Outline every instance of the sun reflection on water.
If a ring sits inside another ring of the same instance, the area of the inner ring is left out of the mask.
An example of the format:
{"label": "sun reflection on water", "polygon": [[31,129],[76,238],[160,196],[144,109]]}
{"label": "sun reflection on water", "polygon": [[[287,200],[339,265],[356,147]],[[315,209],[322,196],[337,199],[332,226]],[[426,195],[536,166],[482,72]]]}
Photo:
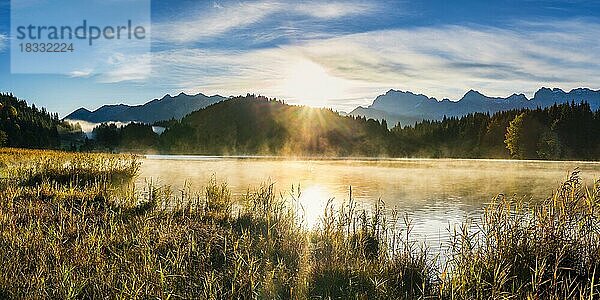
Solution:
{"label": "sun reflection on water", "polygon": [[299,214],[304,226],[308,228],[313,228],[317,227],[321,220],[326,206],[331,194],[327,190],[324,186],[318,185],[313,185],[306,188],[302,188],[300,191],[300,197],[297,199],[300,205]]}

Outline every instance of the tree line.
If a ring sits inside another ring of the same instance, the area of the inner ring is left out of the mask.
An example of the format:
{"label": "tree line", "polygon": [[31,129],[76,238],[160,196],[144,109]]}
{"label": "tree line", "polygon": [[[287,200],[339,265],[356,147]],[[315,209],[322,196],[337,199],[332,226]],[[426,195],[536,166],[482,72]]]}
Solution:
{"label": "tree line", "polygon": [[45,108],[38,109],[35,105],[30,106],[24,101],[18,99],[11,94],[0,94],[0,146],[27,148],[55,148],[60,146],[60,138],[57,126],[61,123],[57,114],[53,114],[46,111]]}
{"label": "tree line", "polygon": [[600,111],[592,111],[588,103],[573,103],[556,104],[546,108],[512,110],[499,112],[492,115],[485,113],[475,113],[460,117],[445,118],[440,121],[423,121],[411,126],[397,126],[391,130],[396,137],[395,144],[398,156],[474,158],[556,159],[577,159],[596,160],[600,158]]}
{"label": "tree line", "polygon": [[158,135],[149,124],[131,123],[124,126],[101,124],[94,129],[90,140],[83,133],[80,126],[60,121],[57,115],[27,104],[10,94],[0,94],[0,146],[31,148],[44,148],[89,151],[121,151],[217,155],[246,155],[331,156],[488,158],[545,159],[573,159],[596,160],[600,159],[600,111],[592,111],[587,103],[556,104],[547,108],[511,110],[494,113],[474,113],[459,117],[444,118],[440,120],[424,120],[411,125],[398,124],[389,131],[385,120],[379,121],[363,117],[343,116],[330,109],[289,105],[279,100],[253,95],[235,97],[192,113],[180,120],[165,120],[152,125],[166,127],[164,133]]}

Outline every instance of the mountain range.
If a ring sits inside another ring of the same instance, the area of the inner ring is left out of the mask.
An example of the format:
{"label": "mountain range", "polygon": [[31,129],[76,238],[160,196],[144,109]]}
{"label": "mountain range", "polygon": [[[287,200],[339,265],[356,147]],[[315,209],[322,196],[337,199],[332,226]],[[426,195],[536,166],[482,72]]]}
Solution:
{"label": "mountain range", "polygon": [[174,119],[180,119],[192,112],[222,101],[227,98],[218,95],[208,96],[201,93],[194,95],[188,95],[183,92],[176,96],[166,95],[160,99],[155,99],[145,104],[132,106],[123,104],[113,105],[105,105],[93,111],[81,107],[65,117],[66,120],[76,120],[85,121],[93,123],[113,122],[139,122],[151,124],[158,121]]}
{"label": "mountain range", "polygon": [[[410,125],[422,120],[440,120],[445,117],[457,117],[476,112],[488,112],[492,114],[496,112],[515,109],[544,107],[573,101],[578,103],[584,101],[589,103],[592,110],[600,109],[600,90],[593,90],[586,88],[574,89],[568,92],[559,89],[542,88],[535,93],[534,98],[528,99],[524,94],[514,94],[508,97],[490,97],[474,90],[468,91],[459,101],[441,100],[408,91],[390,90],[386,93],[377,97],[372,104],[366,107],[359,106],[347,115],[360,116],[380,120],[385,119],[390,128],[395,126],[399,123],[403,125]],[[80,120],[94,123],[111,122],[141,122],[151,124],[158,121],[173,119],[180,119],[193,112],[227,99],[219,95],[207,96],[203,94],[189,95],[182,93],[176,96],[166,95],[160,99],[155,99],[143,105],[132,106],[123,104],[113,105],[105,105],[93,111],[81,107],[64,118],[71,120]]]}
{"label": "mountain range", "polygon": [[600,109],[600,90],[595,91],[587,88],[572,89],[569,93],[559,89],[542,88],[535,93],[534,98],[528,99],[524,94],[514,94],[506,98],[494,97],[489,97],[479,92],[472,90],[468,92],[458,101],[451,101],[447,99],[439,100],[421,94],[417,94],[407,91],[389,90],[386,94],[378,96],[369,107],[358,107],[348,114],[381,120],[385,119],[391,128],[399,123],[403,125],[411,125],[418,121],[424,120],[441,120],[444,116],[451,117],[456,117],[475,112],[487,112],[492,113],[514,109],[527,108],[547,107],[552,105],[574,101],[578,103],[583,101],[588,102],[593,110]]}

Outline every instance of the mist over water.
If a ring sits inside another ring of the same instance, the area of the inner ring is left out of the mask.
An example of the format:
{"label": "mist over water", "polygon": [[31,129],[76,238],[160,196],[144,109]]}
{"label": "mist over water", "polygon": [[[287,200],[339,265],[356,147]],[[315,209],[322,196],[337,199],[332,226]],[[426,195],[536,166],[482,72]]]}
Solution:
{"label": "mist over water", "polygon": [[289,198],[293,187],[300,186],[301,196],[299,200],[303,208],[301,213],[308,227],[317,225],[329,199],[338,207],[348,200],[350,186],[352,186],[352,195],[359,208],[372,209],[380,198],[388,211],[395,210],[402,216],[407,214],[413,225],[412,238],[425,241],[434,250],[444,248],[449,237],[448,230],[460,224],[468,217],[477,222],[485,205],[499,193],[520,198],[526,201],[540,201],[550,196],[574,169],[580,170],[584,182],[591,185],[595,179],[600,178],[600,162],[565,162],[486,160],[420,159],[370,160],[289,160],[278,158],[236,157],[170,156],[149,155],[143,161],[139,183],[152,179],[155,184],[171,186],[174,192],[180,189],[187,183],[193,191],[200,191],[214,174],[218,181],[226,181],[234,196],[241,198],[247,191],[269,182],[274,183],[278,193]]}

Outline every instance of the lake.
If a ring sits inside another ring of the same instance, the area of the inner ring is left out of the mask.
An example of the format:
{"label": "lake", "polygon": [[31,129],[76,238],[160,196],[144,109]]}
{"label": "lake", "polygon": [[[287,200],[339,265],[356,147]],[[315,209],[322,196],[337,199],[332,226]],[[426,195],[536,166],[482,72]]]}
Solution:
{"label": "lake", "polygon": [[429,159],[319,159],[305,160],[270,157],[223,157],[148,155],[143,161],[138,182],[151,179],[158,184],[171,186],[175,192],[187,183],[194,190],[201,190],[214,174],[219,181],[226,181],[235,197],[242,197],[248,190],[267,182],[274,183],[277,191],[285,196],[289,196],[293,187],[300,186],[301,196],[299,200],[304,208],[303,213],[307,226],[316,226],[330,197],[338,205],[348,200],[351,185],[354,201],[363,208],[371,209],[380,198],[388,209],[395,209],[403,214],[407,214],[413,225],[412,237],[424,241],[435,250],[443,247],[448,238],[448,229],[462,223],[467,216],[475,220],[482,214],[483,207],[497,194],[512,195],[530,201],[540,201],[550,196],[574,169],[580,170],[584,182],[591,185],[595,179],[600,178],[600,162],[568,162],[493,160]]}

